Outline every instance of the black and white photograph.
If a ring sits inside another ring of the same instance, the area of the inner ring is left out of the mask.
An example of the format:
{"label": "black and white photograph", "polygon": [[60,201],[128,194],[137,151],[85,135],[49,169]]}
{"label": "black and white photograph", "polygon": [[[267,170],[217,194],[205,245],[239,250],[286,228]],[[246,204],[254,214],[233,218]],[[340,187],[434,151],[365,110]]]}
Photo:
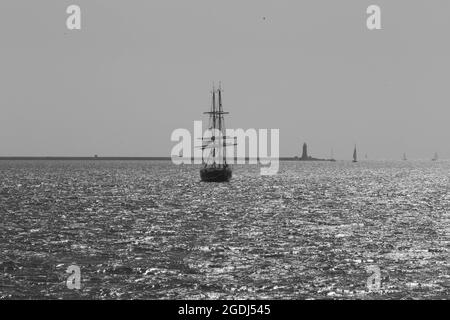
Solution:
{"label": "black and white photograph", "polygon": [[[449,261],[450,227],[450,4],[449,0],[225,0],[1,0],[0,5],[0,301],[21,300],[135,300],[184,301],[170,312],[188,319],[242,316],[259,320],[275,312],[272,301],[327,300],[448,300],[450,289]],[[211,301],[222,301],[219,308],[207,307]]]}

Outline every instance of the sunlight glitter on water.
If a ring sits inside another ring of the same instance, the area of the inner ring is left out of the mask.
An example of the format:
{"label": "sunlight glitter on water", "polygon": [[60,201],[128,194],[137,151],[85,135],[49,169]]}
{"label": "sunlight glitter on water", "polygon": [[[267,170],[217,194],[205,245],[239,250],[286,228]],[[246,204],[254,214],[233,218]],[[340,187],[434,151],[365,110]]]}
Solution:
{"label": "sunlight glitter on water", "polygon": [[[311,298],[448,298],[448,263],[450,190],[449,183],[450,161],[435,162],[365,161],[354,164],[347,162],[282,162],[277,176],[260,176],[258,166],[235,166],[231,183],[213,184],[200,182],[197,166],[175,166],[168,161],[0,161],[0,213],[1,217],[0,266],[3,276],[0,286],[0,298],[85,298],[108,299],[153,298],[157,299],[270,298],[276,299]],[[82,274],[82,288],[78,291],[68,290],[65,284],[67,267],[72,264],[80,266]],[[368,293],[366,286],[368,265],[377,265],[381,271],[381,293]]]}

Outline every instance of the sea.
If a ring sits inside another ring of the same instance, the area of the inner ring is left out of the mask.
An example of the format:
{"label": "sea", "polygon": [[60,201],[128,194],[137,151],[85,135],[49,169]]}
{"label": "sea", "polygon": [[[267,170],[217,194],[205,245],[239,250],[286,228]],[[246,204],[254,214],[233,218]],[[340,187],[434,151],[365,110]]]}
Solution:
{"label": "sea", "polygon": [[[449,299],[450,161],[338,161],[334,162],[282,161],[278,175],[261,177],[259,165],[234,165],[232,181],[225,183],[201,183],[198,165],[174,165],[170,161],[46,160],[1,160],[0,165],[0,299]],[[73,288],[73,265],[79,268],[79,288]]]}

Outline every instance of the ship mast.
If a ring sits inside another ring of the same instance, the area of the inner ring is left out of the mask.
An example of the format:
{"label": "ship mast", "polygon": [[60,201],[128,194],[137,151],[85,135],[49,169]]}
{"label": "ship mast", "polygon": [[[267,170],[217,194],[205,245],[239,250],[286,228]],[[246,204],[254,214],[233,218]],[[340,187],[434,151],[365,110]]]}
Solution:
{"label": "ship mast", "polygon": [[[213,85],[212,100],[213,98],[212,105],[212,115],[211,113],[213,123],[212,124],[212,132],[213,134],[211,138],[213,145],[215,142],[215,135],[214,137],[216,126],[216,106],[215,93],[215,89]],[[213,147],[212,151],[213,155],[213,159],[215,159],[215,148]]]}
{"label": "ship mast", "polygon": [[[224,119],[224,115],[229,113],[223,111],[222,98],[222,91],[221,84],[217,90],[216,90],[213,84],[212,97],[212,102],[211,111],[203,113],[210,115],[210,130],[212,130],[212,135],[210,139],[210,147],[212,150],[212,158],[213,162],[211,166],[216,167],[216,149],[218,149],[217,151],[222,160],[218,164],[219,168],[222,165],[226,166],[226,156],[225,147],[229,145],[226,142],[227,137],[224,134],[224,130],[225,124]],[[220,133],[218,137],[216,137],[216,131],[217,129]],[[202,147],[203,149],[208,148],[208,145],[203,145]],[[208,162],[205,163],[205,167]],[[217,102],[216,99],[216,94],[217,96]],[[203,154],[202,157],[203,160]]]}
{"label": "ship mast", "polygon": [[224,114],[223,110],[222,99],[222,94],[221,84],[219,84],[218,94],[219,104],[219,130],[221,134],[222,138],[222,143],[220,144],[219,142],[219,152],[221,153],[222,157],[222,162],[225,166],[226,164],[226,148],[225,150],[226,143],[226,139],[225,135],[223,131],[225,125],[224,124],[224,118],[223,114]]}

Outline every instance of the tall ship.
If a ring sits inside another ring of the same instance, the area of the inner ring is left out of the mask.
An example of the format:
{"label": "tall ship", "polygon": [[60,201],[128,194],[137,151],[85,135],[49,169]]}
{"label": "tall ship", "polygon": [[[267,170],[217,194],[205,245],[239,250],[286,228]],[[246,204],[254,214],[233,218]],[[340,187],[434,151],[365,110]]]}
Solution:
{"label": "tall ship", "polygon": [[[209,115],[209,132],[211,132],[211,136],[202,138],[203,139],[202,148],[202,167],[200,171],[201,180],[205,182],[226,182],[230,180],[232,176],[232,170],[231,166],[227,164],[226,157],[226,147],[235,146],[236,142],[230,143],[226,141],[232,138],[225,136],[225,126],[224,115],[229,113],[223,111],[222,98],[222,90],[220,84],[217,90],[213,87],[212,94],[212,101],[211,110],[203,113]],[[205,152],[208,155],[205,157]]]}
{"label": "tall ship", "polygon": [[357,162],[357,152],[356,145],[355,145],[353,153],[353,161],[351,162]]}
{"label": "tall ship", "polygon": [[407,161],[406,153],[403,153],[403,158],[402,159],[403,161]]}

